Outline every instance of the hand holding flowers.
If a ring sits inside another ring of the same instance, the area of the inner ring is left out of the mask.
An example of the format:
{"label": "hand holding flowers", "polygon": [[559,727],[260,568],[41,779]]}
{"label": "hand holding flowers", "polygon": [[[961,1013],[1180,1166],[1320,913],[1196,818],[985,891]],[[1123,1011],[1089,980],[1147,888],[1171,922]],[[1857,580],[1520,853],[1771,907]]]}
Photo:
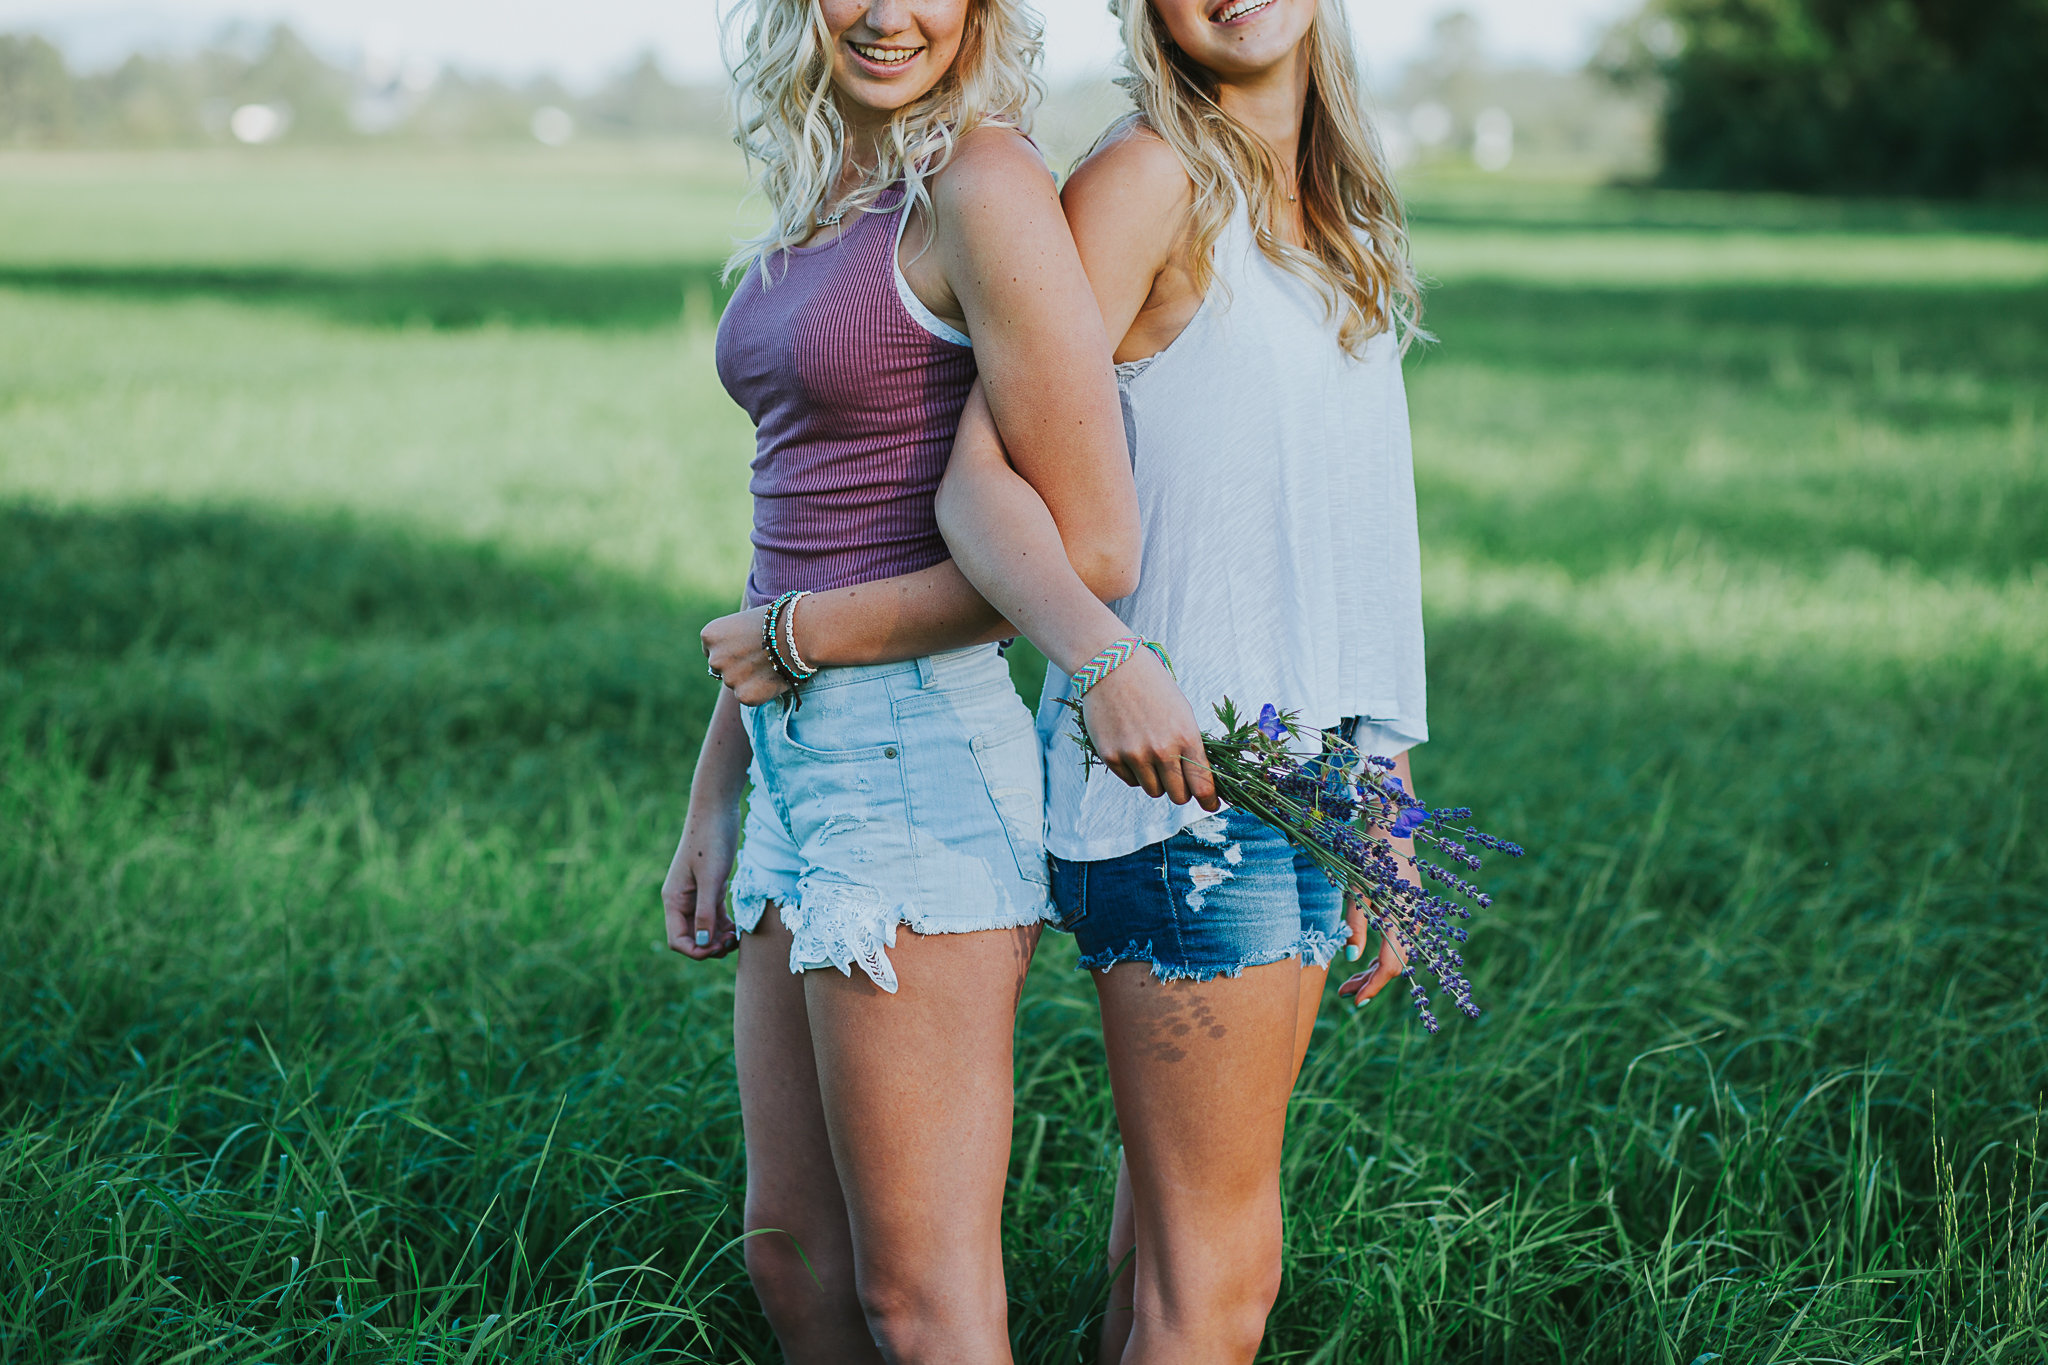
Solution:
{"label": "hand holding flowers", "polygon": [[[1245,721],[1227,697],[1215,710],[1222,733],[1203,735],[1207,764],[1218,797],[1278,830],[1336,883],[1383,941],[1381,969],[1404,975],[1423,1026],[1433,1033],[1440,1027],[1416,969],[1424,967],[1465,1015],[1478,1017],[1459,947],[1466,939],[1467,902],[1487,909],[1492,899],[1458,870],[1475,871],[1483,865],[1473,846],[1521,857],[1521,847],[1470,826],[1468,807],[1430,807],[1409,793],[1392,759],[1364,754],[1332,731],[1319,734],[1322,752],[1303,758],[1289,748],[1288,737],[1307,735],[1294,716],[1266,704],[1256,721]],[[1099,758],[1083,720],[1078,735],[1087,763]],[[1364,973],[1343,987],[1354,994],[1367,983]],[[1413,852],[1402,852],[1393,841],[1412,841]]]}

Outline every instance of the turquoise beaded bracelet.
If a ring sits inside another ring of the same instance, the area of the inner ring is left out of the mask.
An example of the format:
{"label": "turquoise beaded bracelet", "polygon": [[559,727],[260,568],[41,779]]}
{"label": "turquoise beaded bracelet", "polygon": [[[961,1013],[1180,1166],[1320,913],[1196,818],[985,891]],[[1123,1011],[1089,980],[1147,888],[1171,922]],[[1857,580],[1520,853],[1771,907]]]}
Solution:
{"label": "turquoise beaded bracelet", "polygon": [[1071,686],[1072,700],[1077,702],[1119,666],[1126,662],[1141,648],[1150,649],[1171,672],[1172,663],[1164,648],[1155,642],[1136,636],[1125,636],[1114,641],[1096,654],[1073,675]]}
{"label": "turquoise beaded bracelet", "polygon": [[[774,670],[789,684],[793,705],[800,705],[800,687],[818,670],[804,665],[799,655],[794,667],[783,652],[781,636],[784,618],[802,597],[811,595],[808,591],[794,590],[783,594],[770,603],[763,622],[763,644]],[[792,631],[791,652],[795,652]]]}

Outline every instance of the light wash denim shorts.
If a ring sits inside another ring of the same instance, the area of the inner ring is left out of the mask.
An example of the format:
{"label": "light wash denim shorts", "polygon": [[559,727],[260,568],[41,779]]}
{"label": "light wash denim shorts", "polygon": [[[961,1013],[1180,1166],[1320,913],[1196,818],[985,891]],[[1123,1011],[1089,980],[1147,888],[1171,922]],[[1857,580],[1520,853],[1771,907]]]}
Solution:
{"label": "light wash denim shorts", "polygon": [[1142,961],[1162,980],[1208,980],[1296,956],[1304,966],[1326,968],[1348,936],[1341,892],[1312,862],[1269,825],[1239,810],[1229,809],[1200,819],[1170,838],[1117,858],[1081,862],[1052,858],[1054,894],[1061,926],[1075,935],[1082,968],[1109,969],[1119,962]]}
{"label": "light wash denim shorts", "polygon": [[1014,689],[1004,659],[991,644],[938,654],[908,663],[822,670],[805,684],[800,708],[781,700],[741,711],[753,749],[752,788],[732,890],[734,921],[743,932],[755,932],[771,899],[793,937],[791,971],[833,967],[848,975],[856,965],[884,991],[895,992],[898,979],[887,955],[900,923],[921,934],[960,933],[1028,925],[1050,918],[1048,861],[1043,844],[1043,769],[1034,720]]}

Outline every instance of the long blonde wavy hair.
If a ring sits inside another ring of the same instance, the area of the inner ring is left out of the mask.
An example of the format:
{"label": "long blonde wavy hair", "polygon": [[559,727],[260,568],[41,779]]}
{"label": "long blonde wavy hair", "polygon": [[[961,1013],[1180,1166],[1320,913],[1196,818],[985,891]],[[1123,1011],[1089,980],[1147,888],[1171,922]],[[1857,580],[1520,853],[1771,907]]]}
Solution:
{"label": "long blonde wavy hair", "polygon": [[[726,264],[728,275],[767,254],[798,244],[811,235],[843,168],[847,132],[830,81],[834,42],[816,0],[747,0],[726,15],[727,32],[743,23],[744,33],[729,67],[734,83],[735,141],[756,171],[758,186],[772,207],[772,221],[762,232],[742,244]],[[835,204],[848,213],[870,211],[888,187],[902,181],[911,200],[929,205],[927,182],[945,166],[962,135],[984,122],[1025,128],[1028,108],[1042,91],[1037,71],[1041,55],[1040,25],[1022,0],[969,0],[966,24],[954,64],[933,89],[892,117],[875,165],[867,167],[853,193]]]}
{"label": "long blonde wavy hair", "polygon": [[1122,28],[1126,74],[1117,80],[1132,96],[1137,112],[1103,135],[1106,142],[1138,120],[1173,149],[1195,184],[1189,226],[1194,284],[1204,294],[1214,278],[1213,249],[1242,193],[1262,251],[1275,263],[1324,290],[1343,345],[1354,356],[1381,330],[1393,329],[1403,350],[1420,332],[1421,292],[1410,258],[1404,215],[1376,137],[1363,112],[1350,31],[1340,0],[1319,0],[1307,35],[1309,82],[1295,172],[1307,249],[1289,246],[1278,233],[1276,211],[1283,196],[1278,160],[1264,141],[1226,112],[1216,100],[1216,79],[1177,47],[1149,0],[1109,0]]}

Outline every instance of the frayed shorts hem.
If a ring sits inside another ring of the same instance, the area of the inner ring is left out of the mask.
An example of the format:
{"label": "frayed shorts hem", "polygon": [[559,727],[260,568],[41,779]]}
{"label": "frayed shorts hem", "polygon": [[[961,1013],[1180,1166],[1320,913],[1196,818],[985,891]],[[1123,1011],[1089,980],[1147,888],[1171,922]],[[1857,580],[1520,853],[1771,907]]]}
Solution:
{"label": "frayed shorts hem", "polygon": [[741,932],[751,934],[757,931],[769,902],[786,903],[794,899],[796,894],[795,878],[778,877],[751,867],[743,855],[729,888],[730,913],[735,925]]}
{"label": "frayed shorts hem", "polygon": [[748,868],[744,860],[732,883],[733,916],[736,926],[749,936],[758,933],[770,900],[780,906],[783,925],[792,935],[789,964],[792,974],[831,968],[850,978],[856,967],[885,992],[895,994],[900,984],[887,950],[895,947],[899,926],[921,935],[948,935],[1021,928],[1050,922],[1052,911],[1048,900],[1027,908],[1002,907],[980,916],[937,916],[900,902],[892,907],[878,888],[831,878],[786,878]]}
{"label": "frayed shorts hem", "polygon": [[1083,956],[1077,963],[1077,969],[1098,971],[1106,975],[1114,966],[1127,962],[1141,962],[1150,966],[1155,977],[1162,982],[1189,981],[1200,983],[1219,978],[1237,979],[1248,969],[1302,956],[1301,949],[1293,948],[1251,955],[1231,965],[1223,966],[1173,964],[1161,961],[1152,944],[1148,942],[1143,944],[1132,943],[1121,949],[1107,950]]}
{"label": "frayed shorts hem", "polygon": [[1348,924],[1341,933],[1331,933],[1309,927],[1302,929],[1302,939],[1299,950],[1304,966],[1327,970],[1343,946],[1349,942]]}

